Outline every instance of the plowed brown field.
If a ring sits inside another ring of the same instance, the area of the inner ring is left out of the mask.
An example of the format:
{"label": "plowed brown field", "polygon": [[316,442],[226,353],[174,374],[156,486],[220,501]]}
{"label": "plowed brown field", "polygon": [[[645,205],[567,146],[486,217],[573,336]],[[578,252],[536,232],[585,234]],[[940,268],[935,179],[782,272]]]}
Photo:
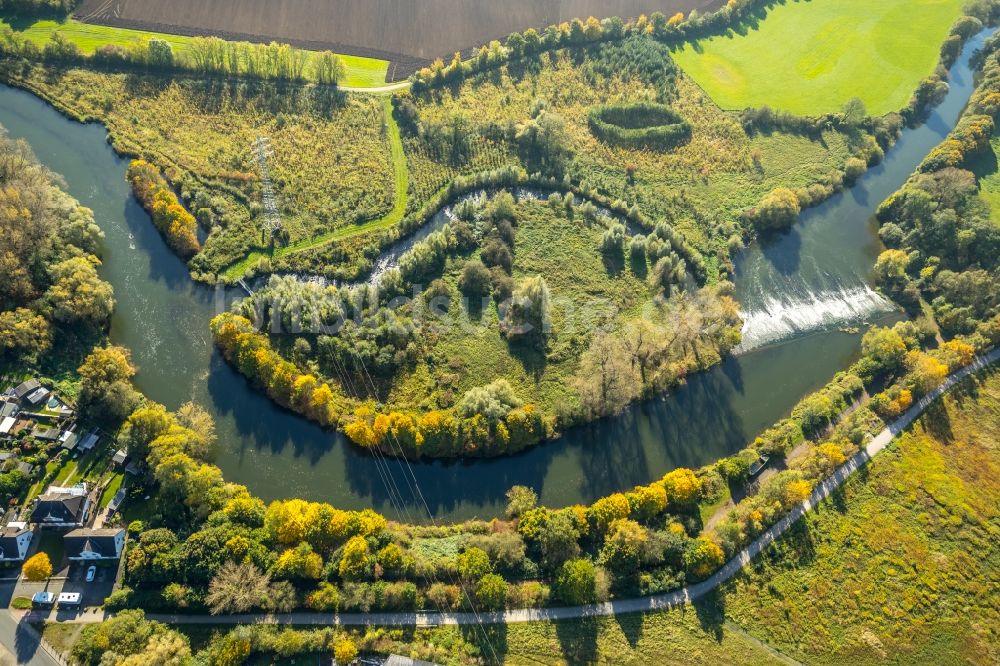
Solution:
{"label": "plowed brown field", "polygon": [[344,53],[389,59],[396,65],[389,70],[390,80],[403,78],[428,59],[464,50],[530,27],[538,28],[578,17],[618,15],[627,18],[659,10],[668,15],[680,11],[711,9],[721,5],[724,0],[171,0],[84,0],[75,17],[86,22],[183,34],[209,34],[256,41],[272,39],[310,48],[328,48]]}

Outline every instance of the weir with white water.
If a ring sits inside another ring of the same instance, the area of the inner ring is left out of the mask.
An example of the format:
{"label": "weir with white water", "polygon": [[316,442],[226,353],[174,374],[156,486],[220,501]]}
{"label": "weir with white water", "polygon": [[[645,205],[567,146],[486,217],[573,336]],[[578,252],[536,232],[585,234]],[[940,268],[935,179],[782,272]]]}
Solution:
{"label": "weir with white water", "polygon": [[[876,206],[903,183],[927,152],[953,127],[973,88],[967,49],[951,72],[951,91],[924,126],[906,131],[881,164],[869,171],[853,188],[808,211],[791,231],[748,248],[736,261],[736,294],[748,316],[748,341],[767,338],[784,326],[780,339],[729,358],[712,370],[689,378],[687,385],[665,397],[634,406],[619,417],[568,431],[558,440],[510,457],[461,463],[429,462],[412,464],[412,476],[403,464],[390,461],[388,472],[402,489],[415,480],[432,512],[442,520],[501,514],[506,490],[516,484],[533,486],[547,506],[588,503],[597,497],[651,481],[677,466],[698,467],[737,450],[857,357],[860,334],[838,330],[843,311],[870,321],[890,321],[899,315],[858,305],[880,247],[871,219]],[[216,418],[219,443],[216,461],[228,480],[244,484],[264,499],[296,497],[327,501],[344,509],[371,506],[396,518],[374,458],[339,437],[279,408],[230,368],[213,348],[207,324],[219,308],[214,291],[191,283],[185,265],[171,253],[130,192],[124,177],[127,161],[113,154],[102,126],[75,124],[29,93],[0,87],[0,122],[12,136],[27,139],[43,163],[64,177],[69,192],[92,210],[106,235],[102,275],[113,284],[118,305],[111,330],[112,341],[130,348],[139,369],[137,384],[151,398],[173,409],[189,399],[200,403]]]}

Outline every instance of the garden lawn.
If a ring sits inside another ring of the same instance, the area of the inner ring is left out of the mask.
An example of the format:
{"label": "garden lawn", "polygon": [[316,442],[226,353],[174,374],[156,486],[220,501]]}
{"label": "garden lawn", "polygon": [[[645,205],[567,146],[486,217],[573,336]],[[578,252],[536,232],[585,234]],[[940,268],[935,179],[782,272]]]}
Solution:
{"label": "garden lawn", "polygon": [[[38,20],[25,25],[22,19],[7,19],[0,19],[0,26],[9,25],[40,46],[50,40],[52,34],[58,32],[78,46],[83,53],[90,54],[100,47],[109,44],[126,47],[140,40],[155,38],[167,41],[176,53],[183,53],[187,51],[193,38],[185,36],[89,24],[70,19],[62,20]],[[347,71],[340,84],[351,87],[374,87],[384,85],[389,61],[340,54]]]}
{"label": "garden lawn", "polygon": [[903,108],[920,80],[933,72],[939,57],[939,50],[954,19],[960,15],[965,0],[791,0],[773,6],[762,21],[742,35],[733,32],[686,45],[675,54],[675,59],[722,108],[737,109],[767,105],[802,115],[813,115],[837,111],[849,98],[860,97],[871,115],[880,115]]}

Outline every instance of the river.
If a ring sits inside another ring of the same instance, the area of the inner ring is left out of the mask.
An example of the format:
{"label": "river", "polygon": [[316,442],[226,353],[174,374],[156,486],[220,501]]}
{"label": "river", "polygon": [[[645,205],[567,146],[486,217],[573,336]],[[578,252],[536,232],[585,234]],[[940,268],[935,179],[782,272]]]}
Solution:
{"label": "river", "polygon": [[273,405],[227,365],[212,345],[207,321],[230,302],[227,293],[193,284],[183,263],[172,254],[133,197],[123,175],[128,162],[113,154],[102,126],[72,122],[30,93],[0,86],[0,122],[12,137],[27,139],[42,163],[64,177],[67,191],[91,209],[105,234],[103,276],[114,286],[117,305],[111,329],[111,340],[129,348],[139,369],[136,381],[143,393],[172,409],[191,399],[203,406],[216,418],[219,443],[216,460],[228,480],[241,483],[266,500],[293,497],[326,501],[343,508],[374,507],[392,518],[427,520],[427,510],[440,520],[493,516],[502,511],[504,492],[515,483],[534,487],[546,505],[558,506],[581,502],[652,480],[678,466],[697,467],[735,451],[858,356],[859,334],[840,330],[845,324],[894,320],[899,316],[869,290],[869,271],[880,248],[871,215],[879,203],[902,184],[924,156],[953,126],[973,89],[968,48],[952,70],[950,94],[922,127],[906,130],[881,165],[870,170],[851,189],[810,210],[791,231],[745,251],[737,261],[737,294],[747,313],[746,349],[668,396],[634,406],[619,417],[569,431],[558,440],[511,457],[465,462],[382,462],[333,434]]}

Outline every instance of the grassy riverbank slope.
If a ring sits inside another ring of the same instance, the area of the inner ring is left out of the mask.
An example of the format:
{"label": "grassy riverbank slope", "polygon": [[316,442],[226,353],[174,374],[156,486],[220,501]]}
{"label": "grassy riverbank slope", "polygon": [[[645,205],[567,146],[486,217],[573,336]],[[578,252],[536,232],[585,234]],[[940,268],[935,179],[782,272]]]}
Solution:
{"label": "grassy riverbank slope", "polygon": [[940,49],[952,22],[960,15],[964,0],[881,0],[875,4],[866,0],[791,1],[775,5],[757,25],[743,34],[731,33],[688,44],[674,55],[679,63],[722,108],[737,109],[767,105],[798,114],[811,115],[836,111],[848,100],[858,96],[874,116],[902,109],[920,80],[933,72]]}

